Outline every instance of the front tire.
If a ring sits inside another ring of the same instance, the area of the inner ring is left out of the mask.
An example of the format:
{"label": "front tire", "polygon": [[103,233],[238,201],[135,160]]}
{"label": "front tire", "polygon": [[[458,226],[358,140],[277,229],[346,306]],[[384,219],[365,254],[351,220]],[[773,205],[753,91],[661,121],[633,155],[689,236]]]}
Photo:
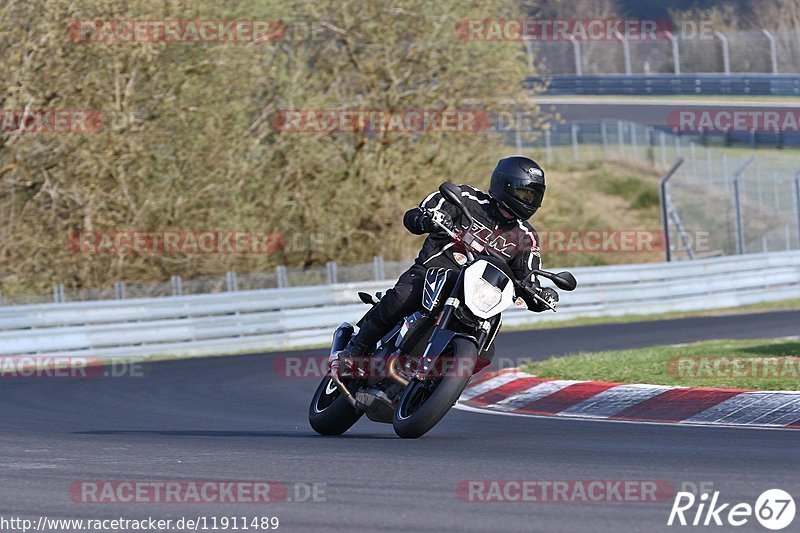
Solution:
{"label": "front tire", "polygon": [[363,413],[353,408],[335,384],[328,373],[322,380],[313,397],[309,410],[309,422],[312,428],[319,434],[328,436],[335,435],[341,435],[356,423]]}
{"label": "front tire", "polygon": [[417,438],[428,432],[443,418],[459,398],[470,378],[477,359],[477,347],[472,341],[461,338],[455,338],[451,345],[453,349],[452,363],[448,367],[443,376],[438,382],[430,378],[423,381],[413,380],[405,390],[395,411],[393,425],[396,434],[402,438]]}

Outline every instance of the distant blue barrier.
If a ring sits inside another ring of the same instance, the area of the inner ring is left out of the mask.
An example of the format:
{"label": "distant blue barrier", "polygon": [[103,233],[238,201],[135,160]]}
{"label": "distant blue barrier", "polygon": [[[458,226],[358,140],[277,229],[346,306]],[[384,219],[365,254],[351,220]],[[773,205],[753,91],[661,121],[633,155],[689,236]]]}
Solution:
{"label": "distant blue barrier", "polygon": [[702,94],[707,95],[800,96],[800,74],[735,74],[729,75],[713,74],[684,74],[680,75],[668,74],[636,75],[555,75],[548,77],[530,77],[525,81],[528,87],[545,82],[550,82],[545,94],[552,95],[693,95]]}

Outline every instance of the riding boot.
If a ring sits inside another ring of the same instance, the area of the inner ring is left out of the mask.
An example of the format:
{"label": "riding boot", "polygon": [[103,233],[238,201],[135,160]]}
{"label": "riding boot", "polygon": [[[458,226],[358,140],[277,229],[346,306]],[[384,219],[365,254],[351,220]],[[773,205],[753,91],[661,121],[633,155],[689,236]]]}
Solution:
{"label": "riding boot", "polygon": [[366,375],[368,371],[367,364],[376,344],[385,333],[384,328],[374,320],[370,320],[370,313],[366,313],[368,314],[362,319],[359,331],[338,354],[337,357],[340,363],[340,368],[347,374],[356,375],[361,374]]}

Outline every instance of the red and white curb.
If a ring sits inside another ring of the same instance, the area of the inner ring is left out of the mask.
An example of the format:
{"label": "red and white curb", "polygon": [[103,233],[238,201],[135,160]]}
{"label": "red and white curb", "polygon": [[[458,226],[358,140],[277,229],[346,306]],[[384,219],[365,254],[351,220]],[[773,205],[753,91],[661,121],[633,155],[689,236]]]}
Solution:
{"label": "red and white curb", "polygon": [[748,391],[729,389],[695,388],[638,384],[626,384],[541,378],[513,369],[489,373],[468,384],[457,404],[463,407],[507,414],[533,415],[643,422],[800,429],[800,392],[788,391]]}

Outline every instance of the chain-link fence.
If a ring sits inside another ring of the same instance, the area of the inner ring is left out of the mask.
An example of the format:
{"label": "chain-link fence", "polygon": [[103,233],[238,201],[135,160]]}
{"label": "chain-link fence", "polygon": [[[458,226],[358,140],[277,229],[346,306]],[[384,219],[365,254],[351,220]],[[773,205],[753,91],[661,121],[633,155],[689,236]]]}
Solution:
{"label": "chain-link fence", "polygon": [[513,132],[513,141],[518,150],[540,154],[546,163],[557,166],[601,160],[607,161],[620,160],[665,171],[680,159],[685,160],[669,181],[666,188],[666,207],[673,258],[680,259],[742,253],[780,251],[800,248],[800,158],[790,149],[772,149],[760,150],[704,145],[695,137],[669,134],[654,127],[622,121],[564,124],[552,127],[543,133]]}
{"label": "chain-link fence", "polygon": [[761,30],[719,32],[713,31],[697,32],[693,34],[665,34],[659,40],[641,41],[627,40],[569,41],[565,40],[540,42],[526,41],[526,47],[531,59],[531,65],[535,64],[546,74],[596,74],[721,73],[800,73],[800,30]]}
{"label": "chain-link fence", "polygon": [[705,149],[698,153],[696,145],[691,144],[680,153],[686,160],[667,185],[668,214],[673,252],[677,259],[717,255],[780,251],[800,248],[800,162],[797,158],[773,154],[761,155],[757,153],[733,155],[720,150]]}

